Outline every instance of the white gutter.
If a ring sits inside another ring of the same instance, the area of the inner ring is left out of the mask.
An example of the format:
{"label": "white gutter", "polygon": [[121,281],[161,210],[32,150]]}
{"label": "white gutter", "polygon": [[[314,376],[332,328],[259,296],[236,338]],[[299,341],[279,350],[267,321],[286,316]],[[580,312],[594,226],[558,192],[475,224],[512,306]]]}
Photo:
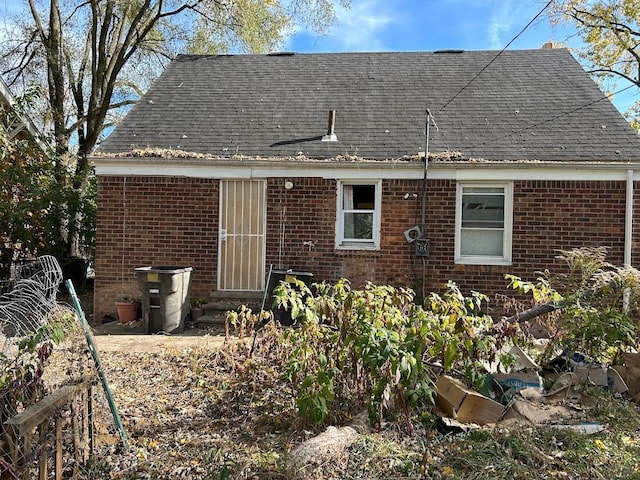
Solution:
{"label": "white gutter", "polygon": [[[354,178],[423,179],[425,167],[424,161],[387,160],[375,161],[338,161],[289,158],[261,159],[250,158],[234,159],[136,157],[112,157],[99,155],[91,158],[97,176],[161,176],[222,179],[229,178],[310,177],[350,179]],[[602,162],[444,162],[433,161],[429,165],[429,176],[431,180],[448,179],[463,181],[535,180],[570,181],[592,180],[607,181],[626,181],[629,170],[640,172],[640,163]]]}
{"label": "white gutter", "polygon": [[[623,263],[625,268],[631,267],[632,257],[633,224],[633,213],[634,191],[634,171],[630,168],[627,172],[626,193],[625,231],[624,246]],[[630,307],[630,289],[625,289],[623,296],[623,311],[627,313]]]}

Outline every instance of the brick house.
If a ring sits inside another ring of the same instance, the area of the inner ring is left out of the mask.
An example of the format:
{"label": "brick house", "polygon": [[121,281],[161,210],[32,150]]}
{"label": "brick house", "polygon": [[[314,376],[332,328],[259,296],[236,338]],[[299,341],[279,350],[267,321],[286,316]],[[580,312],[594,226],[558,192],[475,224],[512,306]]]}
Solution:
{"label": "brick house", "polygon": [[467,291],[473,289],[491,295],[505,292],[505,272],[533,280],[536,271],[557,266],[557,250],[585,246],[607,246],[611,263],[631,264],[640,253],[637,239],[640,216],[636,179],[640,174],[640,139],[566,49],[516,51],[446,51],[442,52],[180,56],[170,64],[148,92],[104,142],[94,156],[98,185],[95,298],[96,320],[113,311],[113,301],[123,292],[137,291],[134,267],[149,265],[193,266],[192,295],[205,296],[261,292],[269,267],[313,272],[315,280],[334,281],[345,276],[357,287],[367,281],[434,291],[451,279]]}

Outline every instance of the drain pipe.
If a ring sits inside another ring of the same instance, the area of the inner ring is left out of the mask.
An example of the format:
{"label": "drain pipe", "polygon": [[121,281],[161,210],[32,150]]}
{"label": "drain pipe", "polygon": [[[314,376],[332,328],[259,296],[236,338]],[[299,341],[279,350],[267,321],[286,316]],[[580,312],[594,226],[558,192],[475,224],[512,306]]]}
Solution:
{"label": "drain pipe", "polygon": [[634,171],[630,169],[627,172],[626,195],[626,206],[625,229],[624,265],[626,267],[630,267],[632,259],[632,245],[633,223],[633,212],[634,190]]}
{"label": "drain pipe", "polygon": [[[625,268],[631,267],[632,257],[633,218],[634,185],[634,170],[631,169],[627,170],[626,189],[626,201],[625,224],[624,256],[623,261]],[[629,290],[625,290],[623,297],[623,306],[624,312],[628,312],[630,307],[630,294]]]}

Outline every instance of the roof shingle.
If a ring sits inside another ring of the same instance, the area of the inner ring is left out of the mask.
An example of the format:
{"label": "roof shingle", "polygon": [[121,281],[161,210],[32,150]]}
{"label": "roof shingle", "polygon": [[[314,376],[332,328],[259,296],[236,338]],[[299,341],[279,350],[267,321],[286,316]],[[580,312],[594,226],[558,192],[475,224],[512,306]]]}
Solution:
{"label": "roof shingle", "polygon": [[[273,55],[180,56],[172,62],[123,121],[99,147],[100,153],[119,153],[135,148],[172,148],[220,156],[294,156],[301,152],[308,157],[330,157],[346,154],[375,159],[396,158],[425,150],[425,111],[430,109],[438,128],[430,127],[429,152],[459,151],[466,157],[493,160],[593,161],[640,161],[640,139],[566,49],[506,50],[499,55],[494,51],[353,53]],[[335,142],[323,142],[330,110],[336,110]]]}

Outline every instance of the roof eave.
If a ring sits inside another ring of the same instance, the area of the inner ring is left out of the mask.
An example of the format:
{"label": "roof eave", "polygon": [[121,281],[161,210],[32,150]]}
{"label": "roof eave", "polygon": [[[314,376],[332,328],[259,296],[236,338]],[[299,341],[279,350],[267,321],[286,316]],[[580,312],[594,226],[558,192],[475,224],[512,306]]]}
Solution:
{"label": "roof eave", "polygon": [[[303,157],[252,158],[248,157],[234,158],[189,158],[135,157],[98,155],[91,158],[98,176],[160,176],[206,178],[257,178],[280,177],[365,178],[391,178],[420,179],[424,177],[424,158],[379,160],[349,158],[331,159],[310,159]],[[427,167],[428,177],[433,178],[445,178],[468,179],[483,177],[501,179],[585,179],[592,178],[613,179],[625,179],[627,171],[631,170],[640,174],[640,161],[584,161],[570,162],[529,160],[511,161],[496,161],[472,159],[452,161],[430,161]]]}

